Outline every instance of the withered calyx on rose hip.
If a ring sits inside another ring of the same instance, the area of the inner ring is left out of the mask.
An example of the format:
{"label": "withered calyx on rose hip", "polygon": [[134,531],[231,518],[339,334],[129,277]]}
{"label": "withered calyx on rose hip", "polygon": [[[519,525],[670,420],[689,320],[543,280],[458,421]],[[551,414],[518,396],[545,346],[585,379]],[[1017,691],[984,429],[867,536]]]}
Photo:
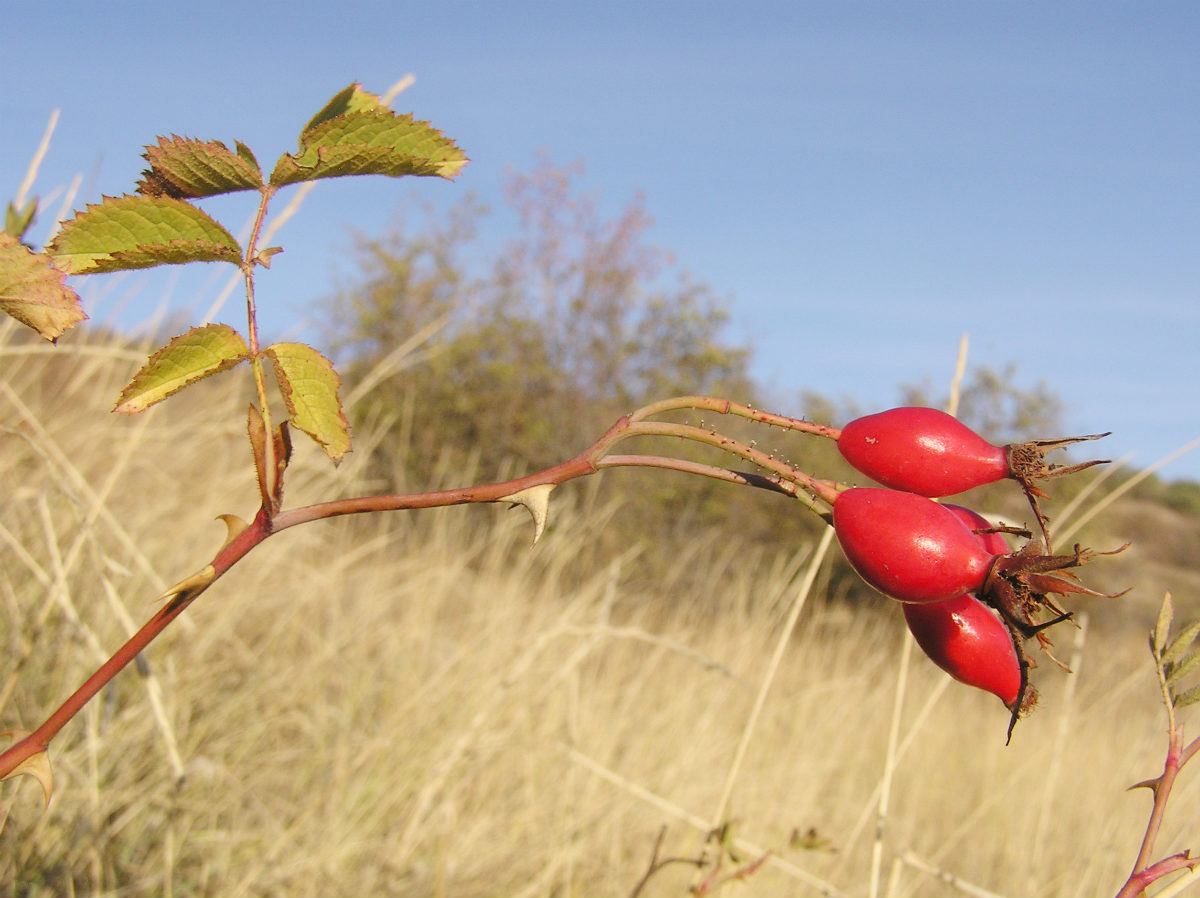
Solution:
{"label": "withered calyx on rose hip", "polygon": [[1038,481],[1071,473],[1107,462],[1098,460],[1068,465],[1047,464],[1045,453],[1079,442],[1100,439],[1109,433],[1049,440],[1037,440],[1003,446],[993,445],[951,415],[934,408],[902,407],[858,418],[841,429],[837,442],[840,453],[855,469],[883,485],[929,497],[945,497],[1010,477],[1020,483],[1028,498],[1048,546],[1050,541],[1045,518],[1038,507],[1037,498],[1046,496],[1036,485]]}

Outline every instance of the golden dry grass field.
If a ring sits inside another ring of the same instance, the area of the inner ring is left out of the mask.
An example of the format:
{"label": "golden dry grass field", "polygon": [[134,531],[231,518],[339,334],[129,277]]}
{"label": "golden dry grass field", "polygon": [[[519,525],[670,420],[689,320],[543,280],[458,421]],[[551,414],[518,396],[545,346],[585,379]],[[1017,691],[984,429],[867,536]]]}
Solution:
{"label": "golden dry grass field", "polygon": [[[50,748],[58,782],[47,810],[33,781],[5,782],[0,797],[9,814],[0,841],[0,893],[28,895],[630,895],[657,857],[707,859],[707,868],[671,862],[643,883],[641,895],[685,895],[707,875],[720,895],[959,895],[1088,896],[1114,893],[1129,873],[1150,806],[1149,793],[1125,788],[1161,771],[1166,727],[1144,633],[1162,593],[1089,605],[1088,626],[1056,637],[1075,674],[1040,665],[1041,707],[1004,742],[1007,713],[995,697],[955,684],[907,645],[901,614],[854,612],[829,599],[821,566],[752,728],[750,714],[818,546],[773,558],[740,550],[731,535],[679,542],[674,569],[643,570],[636,544],[620,556],[596,557],[592,538],[621,514],[621,495],[653,472],[612,471],[561,488],[556,518],[536,548],[525,512],[490,505],[325,521],[279,534],[233,569],[67,727]],[[0,638],[0,729],[34,727],[153,611],[156,594],[209,559],[224,535],[217,513],[252,514],[257,499],[240,413],[248,400],[236,376],[224,375],[141,417],[117,420],[107,412],[139,356],[97,336],[74,336],[55,349],[14,341],[8,324],[0,348]],[[305,440],[289,473],[288,505],[370,490],[358,452],[337,471]],[[1160,855],[1200,845],[1197,778],[1189,768],[1179,782],[1160,842]],[[706,834],[729,821],[728,854]],[[370,427],[350,413],[360,444],[370,444]]]}

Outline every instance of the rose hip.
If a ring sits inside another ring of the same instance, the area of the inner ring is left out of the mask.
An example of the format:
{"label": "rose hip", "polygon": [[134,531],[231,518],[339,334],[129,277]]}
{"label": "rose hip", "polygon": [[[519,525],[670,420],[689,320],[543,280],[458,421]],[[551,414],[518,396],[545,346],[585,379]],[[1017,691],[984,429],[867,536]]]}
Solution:
{"label": "rose hip", "polygon": [[1024,490],[1049,548],[1050,540],[1046,519],[1037,505],[1037,497],[1046,495],[1035,485],[1038,481],[1076,472],[1106,461],[1097,460],[1071,465],[1046,464],[1045,453],[1081,441],[1098,439],[1109,434],[1035,441],[999,446],[993,445],[952,416],[934,408],[902,407],[858,418],[843,427],[837,439],[840,453],[855,469],[886,486],[930,497],[945,497],[1006,478],[1015,479]]}
{"label": "rose hip", "polygon": [[1013,638],[1008,629],[991,610],[973,596],[963,595],[943,602],[919,605],[907,603],[902,606],[907,625],[919,646],[932,661],[957,680],[997,695],[1011,711],[1022,698],[1022,669]]}
{"label": "rose hip", "polygon": [[[1096,553],[1076,547],[1072,553],[1057,555],[1043,554],[1033,541],[1015,552],[1001,554],[965,523],[951,508],[916,494],[880,488],[854,488],[838,493],[834,501],[833,522],[835,533],[850,564],[869,585],[899,601],[921,604],[942,601],[970,592],[997,610],[1026,637],[1067,616],[1049,597],[1050,593],[1104,595],[1081,585],[1073,573],[1060,573],[1084,564]],[[1037,622],[1034,615],[1045,608],[1060,616],[1055,621]]]}
{"label": "rose hip", "polygon": [[997,554],[986,550],[974,532],[949,508],[914,493],[878,488],[854,488],[838,494],[834,505],[833,518],[835,533],[850,564],[868,584],[887,595],[903,602],[927,603],[944,601],[982,588]]}
{"label": "rose hip", "polygon": [[903,407],[858,418],[843,427],[838,442],[839,451],[855,469],[886,486],[930,497],[953,495],[974,487],[998,481],[1010,475],[1006,449],[991,444],[950,415],[933,408]]}

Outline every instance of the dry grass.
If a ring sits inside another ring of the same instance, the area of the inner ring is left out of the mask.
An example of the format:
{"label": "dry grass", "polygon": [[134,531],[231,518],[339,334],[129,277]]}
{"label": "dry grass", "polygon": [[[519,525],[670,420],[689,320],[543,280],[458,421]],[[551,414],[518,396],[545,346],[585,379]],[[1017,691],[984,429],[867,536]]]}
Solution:
{"label": "dry grass", "polygon": [[[523,514],[489,506],[324,522],[280,535],[239,565],[150,649],[142,674],[127,670],[51,746],[59,782],[48,812],[32,783],[6,783],[0,796],[11,812],[0,841],[0,891],[13,894],[212,895],[628,895],[646,870],[663,826],[662,855],[694,857],[703,849],[759,686],[813,547],[779,559],[741,558],[727,534],[679,546],[679,570],[712,570],[704,597],[672,589],[680,571],[642,571],[636,544],[623,557],[596,559],[591,540],[620,512],[619,495],[645,473],[613,472],[562,489],[557,519],[536,549]],[[133,354],[83,336],[34,355],[11,342],[0,350],[0,453],[4,683],[16,682],[0,713],[5,728],[33,726],[151,611],[154,594],[210,557],[223,533],[215,514],[253,512],[254,491],[242,429],[230,412],[246,404],[235,375],[193,388],[195,395],[134,420],[114,422],[106,411],[135,364]],[[921,657],[912,660],[900,711],[900,746],[883,825],[881,892],[897,896],[961,893],[918,867],[924,861],[992,894],[1091,895],[1115,892],[1131,864],[1150,801],[1124,787],[1160,770],[1164,727],[1142,631],[1106,626],[1088,635],[1074,678],[1042,665],[1043,707],[1003,745],[1007,714],[994,697],[954,685]],[[843,894],[866,894],[905,632],[898,614],[851,614],[815,594],[802,611],[733,784],[727,815],[746,864],[768,849],[770,860],[722,894],[817,894],[823,881]],[[290,475],[290,504],[367,488],[354,456],[336,473],[305,445]],[[1195,839],[1196,781],[1184,775],[1161,845],[1178,851]],[[695,868],[672,864],[650,879],[643,894],[686,895]],[[827,847],[788,847],[791,834],[813,830]]]}

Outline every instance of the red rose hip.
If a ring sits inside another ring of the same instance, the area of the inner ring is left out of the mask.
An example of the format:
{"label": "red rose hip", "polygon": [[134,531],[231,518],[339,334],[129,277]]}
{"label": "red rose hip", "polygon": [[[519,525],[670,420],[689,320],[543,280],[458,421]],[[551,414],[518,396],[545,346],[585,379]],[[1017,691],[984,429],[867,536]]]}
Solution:
{"label": "red rose hip", "polygon": [[908,628],[925,654],[941,668],[957,680],[997,695],[1011,711],[1017,703],[1021,693],[1021,666],[1011,634],[1001,621],[982,603],[970,595],[963,595],[946,601],[932,604],[903,604],[903,611]]}
{"label": "red rose hip", "polygon": [[994,446],[949,414],[933,408],[902,407],[858,418],[842,428],[838,443],[839,452],[855,469],[886,486],[930,497],[948,496],[1008,477],[1010,472],[1006,447]]}
{"label": "red rose hip", "polygon": [[949,503],[942,503],[945,508],[949,510],[973,531],[983,548],[995,555],[1003,555],[1010,554],[1011,550],[1004,537],[994,530],[995,525],[977,512],[967,507]]}
{"label": "red rose hip", "polygon": [[833,507],[833,522],[836,536],[850,564],[866,582],[884,594],[903,602],[924,603],[940,602],[981,589],[996,556],[985,548],[981,539],[953,511],[925,497],[908,492],[878,488],[854,488],[838,494]]}

